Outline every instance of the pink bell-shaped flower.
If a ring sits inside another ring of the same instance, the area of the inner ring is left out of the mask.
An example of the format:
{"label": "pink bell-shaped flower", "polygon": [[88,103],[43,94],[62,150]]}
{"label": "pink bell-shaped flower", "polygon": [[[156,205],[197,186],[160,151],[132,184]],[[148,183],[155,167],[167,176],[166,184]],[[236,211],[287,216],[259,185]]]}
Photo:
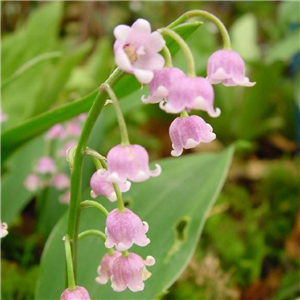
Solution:
{"label": "pink bell-shaped flower", "polygon": [[192,148],[196,146],[201,142],[207,143],[210,142],[216,138],[216,136],[213,132],[212,126],[207,123],[199,116],[193,115],[194,116],[183,117],[179,117],[174,120],[171,125],[169,131],[170,136],[172,143],[173,150],[171,152],[171,156],[180,156],[184,149],[188,149]]}
{"label": "pink bell-shaped flower", "polygon": [[55,125],[51,127],[48,131],[46,135],[46,138],[51,139],[63,139],[65,137],[64,128],[61,124],[55,124]]}
{"label": "pink bell-shaped flower", "polygon": [[2,110],[2,108],[0,108],[0,123],[3,123],[8,120],[8,118],[7,114],[5,114]]}
{"label": "pink bell-shaped flower", "polygon": [[169,92],[169,96],[167,102],[160,102],[160,108],[164,110],[168,113],[172,113],[176,114],[181,112],[184,110],[189,111],[193,109],[206,111],[211,117],[216,117],[220,115],[220,109],[218,108],[215,110],[213,106],[214,102],[214,93],[212,85],[204,78],[200,77],[190,77],[186,76],[178,79],[176,83]]}
{"label": "pink bell-shaped flower", "polygon": [[38,176],[35,174],[29,174],[26,178],[24,182],[24,187],[25,185],[26,189],[32,192],[34,192],[43,187],[43,183],[39,176]]}
{"label": "pink bell-shaped flower", "polygon": [[105,244],[106,248],[111,248],[115,246],[118,251],[123,251],[127,250],[134,244],[141,246],[145,246],[150,243],[150,239],[147,238],[146,234],[149,228],[148,223],[144,222],[135,214],[129,209],[126,208],[121,212],[117,209],[112,210],[108,215],[106,221],[106,226],[105,231],[107,238]]}
{"label": "pink bell-shaped flower", "polygon": [[52,173],[54,173],[56,170],[55,164],[52,158],[48,156],[44,156],[46,157],[41,157],[37,163],[36,168],[35,167],[36,172],[43,174]]}
{"label": "pink bell-shaped flower", "polygon": [[245,77],[245,65],[243,60],[239,54],[234,51],[230,50],[218,50],[211,55],[208,60],[207,67],[207,80],[212,84],[216,84],[222,82],[226,86],[234,86],[238,85],[251,87],[251,86],[255,85],[255,82],[250,82],[249,78]]}
{"label": "pink bell-shaped flower", "polygon": [[142,98],[142,102],[145,103],[158,103],[164,100],[166,100],[169,94],[169,90],[171,89],[173,84],[181,77],[185,76],[184,72],[177,68],[163,68],[163,69],[154,73],[154,77],[153,79],[149,84],[149,90],[150,96],[146,99],[143,95]]}
{"label": "pink bell-shaped flower", "polygon": [[120,256],[113,261],[112,270],[112,278],[111,276],[112,283],[112,287],[114,291],[119,292],[124,291],[128,287],[132,292],[136,292],[144,290],[144,281],[149,278],[151,274],[146,268],[146,266],[151,266],[155,264],[155,259],[151,256],[147,256],[146,260],[144,260],[138,255],[134,253],[129,253],[127,257]]}
{"label": "pink bell-shaped flower", "polygon": [[108,180],[112,182],[123,183],[127,180],[135,182],[139,182],[147,180],[151,176],[156,176],[160,175],[161,171],[161,167],[156,163],[156,170],[149,170],[149,157],[147,151],[142,146],[138,145],[131,145],[125,146],[121,145],[117,145],[110,150],[107,156],[107,171],[105,172],[102,171]]}
{"label": "pink bell-shaped flower", "polygon": [[115,60],[118,67],[125,72],[135,75],[139,82],[148,84],[153,78],[154,74],[154,71],[163,69],[164,63],[164,59],[158,52],[164,48],[165,42],[160,33],[156,32],[151,33],[151,27],[149,21],[142,19],[138,19],[131,27],[124,25],[118,25],[114,30],[114,35],[116,39],[114,46]]}
{"label": "pink bell-shaped flower", "polygon": [[58,173],[60,174],[56,174],[52,180],[52,182],[51,182],[57,190],[63,190],[70,186],[70,180],[69,176],[63,173]]}
{"label": "pink bell-shaped flower", "polygon": [[119,258],[117,257],[121,256],[121,252],[116,251],[111,255],[107,253],[104,255],[101,261],[100,265],[97,270],[99,276],[96,278],[96,282],[100,284],[106,284],[111,277],[112,273],[112,266],[116,258]]}
{"label": "pink bell-shaped flower", "polygon": [[65,289],[61,295],[60,300],[91,300],[90,296],[88,292],[85,288],[80,286],[75,286],[77,287],[73,290]]}
{"label": "pink bell-shaped flower", "polygon": [[0,219],[0,238],[1,238],[5,237],[8,233],[8,229],[7,231],[8,228],[7,223],[3,222],[2,224]]}
{"label": "pink bell-shaped flower", "polygon": [[[112,202],[116,201],[117,197],[112,183],[105,178],[105,170],[103,169],[99,169],[101,170],[96,171],[91,178],[90,183],[91,189],[91,195],[94,199],[95,198],[100,195],[102,195],[109,199]],[[121,192],[126,192],[130,189],[131,185],[132,184],[128,181],[123,182],[125,183],[118,183],[118,186]]]}

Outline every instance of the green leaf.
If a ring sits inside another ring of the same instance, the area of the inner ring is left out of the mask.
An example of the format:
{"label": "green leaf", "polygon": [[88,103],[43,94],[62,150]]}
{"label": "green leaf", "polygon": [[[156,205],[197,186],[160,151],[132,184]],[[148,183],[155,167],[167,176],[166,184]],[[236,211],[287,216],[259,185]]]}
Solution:
{"label": "green leaf", "polygon": [[[26,142],[44,132],[56,123],[59,123],[67,120],[89,110],[97,93],[97,90],[70,104],[64,105],[56,109],[51,110],[31,119],[20,125],[16,126],[4,131],[1,136],[2,144],[2,162],[4,162],[11,153]],[[133,76],[126,76],[116,85],[115,91],[118,97],[125,96],[140,88],[140,85]],[[185,40],[189,36],[202,24],[198,22],[196,23],[189,23],[183,26],[179,26],[175,29]],[[177,50],[173,47],[176,47],[172,41],[168,39],[167,44],[174,54]]]}
{"label": "green leaf", "polygon": [[[226,176],[233,153],[233,146],[218,154],[207,154],[187,155],[180,158],[170,158],[159,161],[163,170],[160,176],[132,186],[131,191],[124,195],[125,199],[129,204],[129,208],[139,215],[142,219],[148,222],[150,227],[148,235],[152,242],[145,248],[134,246],[131,250],[139,254],[144,258],[148,255],[154,256],[156,260],[155,266],[148,268],[152,275],[146,282],[144,291],[137,293],[125,292],[117,294],[111,290],[109,284],[102,286],[95,283],[96,271],[104,251],[103,241],[95,237],[89,237],[80,242],[78,253],[78,285],[85,286],[89,291],[92,299],[144,299],[155,299],[172,285],[187,265],[199,241],[200,235],[209,211],[220,192]],[[65,273],[63,236],[66,230],[66,216],[64,216],[53,230],[46,244],[42,258],[40,279],[37,288],[36,299],[58,299],[64,288]],[[105,225],[103,216],[93,209],[87,209],[82,211],[80,223],[80,231],[88,229],[98,229],[103,230]],[[115,205],[103,199],[103,203],[108,209],[113,209]]]}
{"label": "green leaf", "polygon": [[253,13],[248,13],[239,18],[232,26],[230,31],[231,35],[233,49],[241,55],[244,59],[253,60],[258,60],[260,56],[260,52],[257,43],[257,23],[256,18]]}

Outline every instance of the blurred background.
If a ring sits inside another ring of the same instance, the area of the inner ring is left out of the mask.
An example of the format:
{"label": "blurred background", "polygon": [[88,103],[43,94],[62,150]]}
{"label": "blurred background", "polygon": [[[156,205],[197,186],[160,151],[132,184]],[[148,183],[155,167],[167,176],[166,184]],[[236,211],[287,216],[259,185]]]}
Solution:
{"label": "blurred background", "polygon": [[[39,1],[3,1],[1,7],[2,69],[2,130],[6,130],[48,110],[81,98],[97,88],[108,76],[114,66],[112,46],[114,41],[112,32],[115,26],[121,23],[130,25],[138,18],[148,19],[154,29],[166,26],[187,10],[196,9],[206,10],[218,16],[229,30],[234,50],[240,53],[247,65],[247,76],[257,83],[253,88],[215,86],[215,106],[221,108],[222,114],[217,120],[200,113],[213,127],[218,139],[210,144],[201,145],[188,152],[219,151],[237,140],[237,150],[223,191],[212,210],[205,226],[200,243],[188,267],[162,299],[197,299],[221,300],[232,299],[257,300],[261,299],[288,300],[300,297],[299,274],[300,242],[299,171],[300,112],[299,83],[299,19],[300,3],[288,1],[129,1],[68,1],[63,2]],[[9,235],[2,240],[1,295],[4,300],[33,299],[35,286],[38,275],[41,252],[52,228],[67,208],[63,200],[63,192],[50,186],[37,191],[31,191],[23,185],[27,175],[34,169],[33,161],[46,153],[55,153],[62,144],[53,145],[49,151],[49,144],[42,135],[28,144],[10,157],[2,166],[2,208],[1,220],[9,224]],[[137,105],[125,114],[132,142],[142,144],[151,150],[151,159],[170,156],[171,146],[167,130],[174,117],[161,112],[156,105]],[[195,57],[198,76],[206,76],[206,63],[209,56],[222,47],[222,42],[215,26],[207,20],[198,18],[203,23],[187,40]],[[110,136],[102,141],[101,150],[103,154],[120,140],[116,121],[105,127]],[[14,77],[15,72],[26,63],[45,53],[51,54],[26,71],[26,76]],[[185,58],[179,50],[174,59],[174,65],[186,70]],[[66,161],[57,155],[55,159],[58,168],[68,173]],[[137,102],[140,96],[149,94],[145,87],[129,96]],[[46,198],[53,200],[44,205]]]}

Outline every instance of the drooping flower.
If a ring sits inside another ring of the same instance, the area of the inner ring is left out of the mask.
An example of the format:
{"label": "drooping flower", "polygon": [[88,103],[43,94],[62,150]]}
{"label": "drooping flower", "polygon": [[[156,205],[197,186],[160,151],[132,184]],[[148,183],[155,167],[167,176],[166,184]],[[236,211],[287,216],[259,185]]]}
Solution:
{"label": "drooping flower", "polygon": [[26,178],[24,182],[24,186],[25,186],[27,190],[34,192],[38,190],[43,187],[43,183],[39,176],[38,176],[35,174],[29,174]]}
{"label": "drooping flower", "polygon": [[124,291],[128,287],[132,292],[136,292],[144,290],[144,281],[149,278],[151,274],[146,268],[146,266],[151,266],[155,264],[155,259],[151,256],[147,256],[146,260],[144,260],[138,255],[134,253],[129,253],[127,257],[120,256],[113,261],[112,270],[112,278],[111,276],[112,283],[112,287],[114,291],[119,292]]}
{"label": "drooping flower", "polygon": [[62,204],[67,204],[67,206],[70,202],[70,190],[67,190],[67,191],[63,193],[63,194],[59,196],[59,202]]}
{"label": "drooping flower", "polygon": [[153,79],[154,71],[163,69],[164,63],[164,59],[158,52],[162,49],[165,44],[165,42],[160,33],[156,32],[157,31],[151,33],[151,27],[149,21],[142,19],[138,19],[131,27],[124,25],[118,25],[114,30],[114,35],[116,39],[114,46],[115,60],[118,67],[127,73],[134,74],[140,83],[148,83]]}
{"label": "drooping flower", "polygon": [[215,110],[213,106],[214,102],[214,93],[212,85],[204,78],[200,77],[190,77],[186,76],[180,78],[172,87],[172,88],[169,92],[168,100],[165,102],[160,102],[160,108],[168,113],[172,113],[176,114],[181,112],[184,110],[189,111],[193,109],[206,111],[211,117],[216,117],[220,115],[220,109],[218,108]]}
{"label": "drooping flower", "polygon": [[46,136],[47,139],[63,139],[65,136],[64,129],[63,125],[59,124],[56,124],[50,128],[47,133]]}
{"label": "drooping flower", "polygon": [[3,222],[3,224],[0,219],[0,238],[1,238],[5,237],[8,233],[7,227],[8,229],[7,223]]}
{"label": "drooping flower", "polygon": [[194,115],[187,117],[179,117],[174,120],[171,125],[169,131],[170,136],[172,143],[173,150],[171,152],[171,156],[180,156],[184,149],[189,149],[194,147],[201,142],[208,143],[215,139],[216,135],[212,132],[213,130],[211,126],[207,123],[199,116]]}
{"label": "drooping flower", "polygon": [[54,185],[57,190],[63,190],[70,186],[70,180],[69,176],[63,173],[58,173],[60,174],[56,174],[52,180],[52,184]]}
{"label": "drooping flower", "polygon": [[45,157],[41,157],[37,163],[36,168],[35,167],[36,172],[43,174],[52,173],[54,173],[56,170],[55,164],[52,158],[48,156],[43,156]]}
{"label": "drooping flower", "polygon": [[96,278],[96,282],[100,284],[106,284],[111,277],[112,273],[112,266],[116,258],[119,258],[117,257],[121,256],[121,252],[116,251],[111,255],[107,253],[104,255],[101,261],[100,265],[97,270],[98,274],[98,277]]}
{"label": "drooping flower", "polygon": [[[108,181],[105,177],[105,170],[101,170],[96,171],[91,178],[90,182],[91,190],[91,195],[94,199],[95,198],[100,195],[102,195],[109,199],[112,203],[113,202],[117,200],[117,198],[112,182]],[[126,192],[130,189],[131,183],[128,181],[122,183],[118,183],[118,186],[121,192]]]}
{"label": "drooping flower", "polygon": [[156,170],[149,170],[149,157],[147,151],[142,146],[138,145],[131,145],[125,146],[121,145],[117,145],[110,150],[107,156],[107,171],[105,172],[102,171],[108,180],[112,182],[123,183],[127,180],[135,182],[139,182],[147,180],[151,176],[156,176],[160,175],[161,171],[161,167],[156,163]]}
{"label": "drooping flower", "polygon": [[126,208],[121,212],[117,209],[112,210],[108,215],[106,221],[106,226],[105,231],[107,238],[105,244],[106,248],[111,248],[115,246],[118,251],[123,251],[127,250],[134,244],[141,246],[147,246],[151,241],[147,238],[146,234],[149,228],[148,223],[144,222],[135,214],[129,209]]}
{"label": "drooping flower", "polygon": [[234,86],[238,85],[251,87],[251,86],[255,85],[255,82],[250,82],[249,78],[245,77],[245,64],[243,60],[239,54],[234,51],[230,50],[218,50],[212,54],[208,60],[207,67],[207,77],[208,81],[212,84],[216,84],[222,82],[226,86]]}
{"label": "drooping flower", "polygon": [[142,98],[142,102],[145,103],[158,103],[164,100],[168,97],[170,89],[171,89],[173,84],[177,82],[177,80],[181,80],[179,78],[185,76],[184,72],[177,68],[163,68],[163,69],[154,73],[154,77],[153,79],[149,84],[149,90],[150,96],[146,99],[143,95]]}
{"label": "drooping flower", "polygon": [[8,115],[6,114],[2,111],[2,108],[0,108],[0,123],[6,122],[8,119]]}
{"label": "drooping flower", "polygon": [[60,300],[91,300],[90,296],[88,292],[85,288],[80,286],[75,286],[77,287],[73,290],[65,289],[61,295]]}

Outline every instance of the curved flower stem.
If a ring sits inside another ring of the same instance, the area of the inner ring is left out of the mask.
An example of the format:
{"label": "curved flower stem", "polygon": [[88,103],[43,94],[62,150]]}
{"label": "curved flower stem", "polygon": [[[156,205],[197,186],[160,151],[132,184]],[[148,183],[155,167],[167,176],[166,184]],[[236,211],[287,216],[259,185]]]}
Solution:
{"label": "curved flower stem", "polygon": [[86,200],[80,203],[80,208],[87,208],[92,207],[97,208],[106,218],[109,213],[104,206],[97,202],[92,200]]}
{"label": "curved flower stem", "polygon": [[167,46],[164,46],[162,50],[162,53],[164,57],[165,61],[165,67],[173,67],[172,58],[171,54]]}
{"label": "curved flower stem", "polygon": [[113,183],[113,185],[117,198],[118,211],[121,212],[123,212],[125,208],[122,196],[122,193],[121,193],[117,183]]}
{"label": "curved flower stem", "polygon": [[94,235],[99,236],[105,243],[106,239],[106,235],[101,231],[97,230],[87,230],[83,232],[81,232],[78,236],[78,240],[80,240],[90,235]]}
{"label": "curved flower stem", "polygon": [[187,12],[182,15],[168,26],[168,28],[172,29],[173,28],[179,24],[193,17],[203,17],[208,19],[214,23],[218,28],[221,34],[224,46],[224,49],[230,50],[231,48],[231,43],[229,34],[225,26],[219,18],[218,18],[214,15],[206,11],[200,10],[192,10]]}
{"label": "curved flower stem", "polygon": [[[76,275],[77,257],[77,249],[78,227],[80,210],[79,207],[81,194],[82,178],[82,174],[84,155],[84,150],[86,149],[86,145],[94,125],[102,109],[105,102],[106,98],[102,91],[100,90],[96,97],[90,110],[85,123],[80,137],[78,143],[75,153],[74,159],[72,167],[71,178],[71,184],[70,189],[71,193],[69,210],[68,215],[68,219],[67,232],[72,241],[73,267]],[[123,74],[121,70],[117,68],[109,77],[106,82],[112,86],[114,86],[121,78]]]}
{"label": "curved flower stem", "polygon": [[109,84],[107,83],[105,83],[101,85],[100,90],[102,91],[106,91],[108,94],[114,106],[118,121],[121,135],[121,144],[124,145],[130,145],[127,129],[125,120],[122,112],[117,98],[113,90]]}
{"label": "curved flower stem", "polygon": [[69,236],[67,234],[64,238],[65,246],[66,261],[67,269],[68,287],[69,290],[75,290],[76,288],[74,273],[73,266],[72,254],[71,249]]}
{"label": "curved flower stem", "polygon": [[174,31],[170,29],[166,28],[156,30],[162,34],[164,34],[168,35],[180,46],[186,57],[188,66],[187,69],[187,75],[193,77],[197,76],[196,75],[195,70],[195,64],[194,59],[192,53],[190,49],[186,43],[181,37],[181,36]]}

